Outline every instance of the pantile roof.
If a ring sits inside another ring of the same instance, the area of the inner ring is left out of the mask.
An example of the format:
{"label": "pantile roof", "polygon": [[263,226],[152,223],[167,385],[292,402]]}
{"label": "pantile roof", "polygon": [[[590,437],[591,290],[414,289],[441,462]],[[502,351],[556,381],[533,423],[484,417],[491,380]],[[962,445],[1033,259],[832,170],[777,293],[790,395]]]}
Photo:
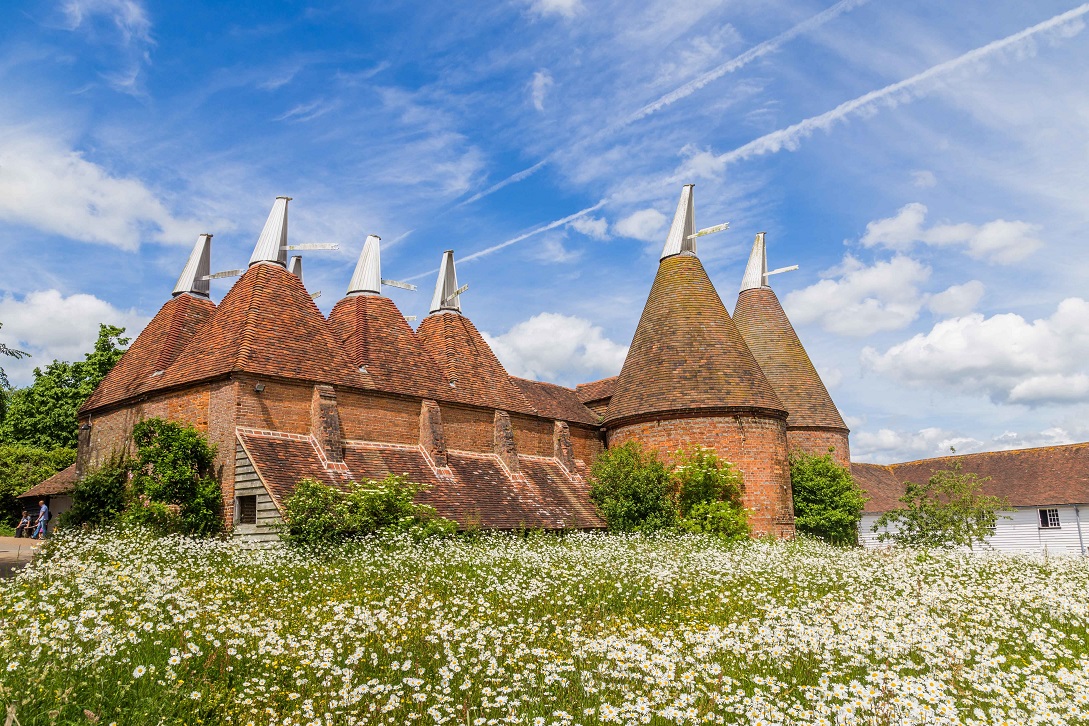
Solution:
{"label": "pantile roof", "polygon": [[191,383],[234,372],[241,372],[363,388],[374,388],[373,383],[368,375],[357,370],[340,350],[326,320],[315,305],[300,279],[278,264],[263,262],[253,264],[234,285],[210,318],[161,377],[156,385],[163,388]]}
{"label": "pantile roof", "polygon": [[197,331],[203,327],[215,312],[216,306],[209,299],[189,294],[179,294],[168,301],[135,339],[119,361],[100,383],[93,393],[81,407],[81,411],[89,411],[113,404],[159,386],[165,371],[175,360],[184,347],[194,339]]}
{"label": "pantile roof", "polygon": [[734,322],[767,379],[789,412],[788,425],[792,427],[801,426],[814,426],[847,429],[845,424],[774,292],[769,286],[745,289],[740,293],[733,317]]}
{"label": "pantile roof", "polygon": [[960,460],[962,471],[991,478],[980,487],[985,494],[1006,498],[1013,507],[1038,507],[1073,504],[1089,504],[1089,442],[1069,445],[950,456],[889,465],[852,464],[852,474],[871,499],[866,505],[866,512],[881,512],[901,507],[897,499],[904,494],[904,482],[924,483],[937,470],[947,469],[956,461]]}
{"label": "pantile roof", "polygon": [[424,348],[443,371],[449,391],[442,399],[513,412],[536,414],[535,410],[512,381],[492,350],[469,319],[458,313],[440,312],[429,316],[423,320],[416,333]]}
{"label": "pantile roof", "polygon": [[441,370],[420,342],[404,317],[390,298],[377,295],[350,295],[340,300],[329,315],[329,324],[336,340],[352,363],[358,368],[363,366],[377,390],[427,398],[448,397],[450,390]]}
{"label": "pantile roof", "polygon": [[575,390],[554,384],[529,380],[512,376],[511,380],[540,416],[570,422],[597,424],[601,419],[581,402]]}
{"label": "pantile roof", "polygon": [[665,257],[661,262],[605,416],[606,422],[659,413],[691,410],[733,408],[761,409],[785,415],[786,409],[767,380],[727,312],[698,258],[689,252]]}
{"label": "pantile roof", "polygon": [[73,464],[41,482],[22,494],[18,495],[18,499],[37,499],[37,498],[70,493],[73,489],[77,480],[76,473],[76,465]]}
{"label": "pantile roof", "polygon": [[585,383],[577,385],[575,391],[580,401],[585,404],[610,398],[613,394],[616,386],[617,376],[612,376],[607,378],[592,382]]}

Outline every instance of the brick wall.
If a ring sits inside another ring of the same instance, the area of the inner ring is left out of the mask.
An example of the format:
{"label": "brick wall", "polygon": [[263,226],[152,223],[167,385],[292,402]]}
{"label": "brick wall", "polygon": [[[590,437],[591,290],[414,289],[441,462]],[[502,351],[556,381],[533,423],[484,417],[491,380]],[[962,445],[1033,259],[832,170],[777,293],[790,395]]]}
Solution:
{"label": "brick wall", "polygon": [[345,390],[337,390],[337,400],[341,423],[346,440],[379,441],[410,445],[418,443],[421,399],[400,398],[371,393]]}
{"label": "brick wall", "polygon": [[787,428],[787,436],[789,451],[801,451],[808,454],[822,455],[828,452],[829,448],[834,448],[833,459],[842,466],[850,467],[850,455],[848,433],[841,429]]}
{"label": "brick wall", "polygon": [[591,466],[598,456],[605,448],[604,436],[598,428],[585,428],[571,423],[570,428],[570,434],[573,446],[575,460],[582,460],[587,466]]}
{"label": "brick wall", "polygon": [[[235,374],[235,380],[237,396],[235,420],[239,426],[301,434],[310,434],[312,386],[308,384],[282,382]],[[254,387],[258,384],[264,385],[264,390],[258,393]]]}
{"label": "brick wall", "polygon": [[552,419],[543,419],[515,414],[511,414],[510,418],[514,430],[516,446],[519,454],[553,457],[553,439],[554,425]]}
{"label": "brick wall", "polygon": [[492,453],[494,444],[494,411],[490,409],[477,409],[440,403],[446,445],[448,449]]}
{"label": "brick wall", "polygon": [[715,450],[719,456],[733,463],[742,473],[744,480],[744,505],[753,511],[749,518],[755,537],[770,533],[783,539],[794,535],[793,512],[787,456],[786,426],[784,420],[748,415],[741,416],[680,418],[634,423],[608,431],[608,444],[610,448],[634,439],[648,448],[658,451],[668,461],[677,450],[698,444]]}

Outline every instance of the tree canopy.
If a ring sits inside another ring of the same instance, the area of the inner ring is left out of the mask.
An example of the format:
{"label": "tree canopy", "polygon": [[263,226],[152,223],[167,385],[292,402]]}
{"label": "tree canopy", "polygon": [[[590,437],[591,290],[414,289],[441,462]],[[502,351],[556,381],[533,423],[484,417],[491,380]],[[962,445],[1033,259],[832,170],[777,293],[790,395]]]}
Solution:
{"label": "tree canopy", "polygon": [[795,519],[795,525],[798,532],[818,537],[834,544],[856,544],[858,527],[866,498],[852,477],[849,468],[838,464],[830,452],[819,456],[798,452],[792,453],[789,459]]}

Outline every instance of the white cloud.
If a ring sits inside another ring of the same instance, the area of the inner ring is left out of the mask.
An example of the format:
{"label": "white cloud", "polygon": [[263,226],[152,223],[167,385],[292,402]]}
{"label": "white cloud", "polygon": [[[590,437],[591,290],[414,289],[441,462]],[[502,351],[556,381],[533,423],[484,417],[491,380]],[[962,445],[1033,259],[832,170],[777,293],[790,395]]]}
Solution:
{"label": "white cloud", "polygon": [[899,431],[883,428],[874,432],[862,431],[852,434],[851,439],[852,460],[870,463],[896,463],[950,454],[950,447],[956,448],[957,453],[971,453],[986,449],[983,441],[967,436],[959,435],[953,432],[936,427],[930,427],[915,431]]}
{"label": "white cloud", "polygon": [[842,383],[844,375],[840,369],[835,367],[818,367],[818,375],[827,388],[831,389],[835,389]]}
{"label": "white cloud", "polygon": [[581,0],[530,0],[530,9],[539,16],[558,15],[567,19],[572,18],[584,9]]}
{"label": "white cloud", "polygon": [[923,189],[935,187],[937,183],[936,175],[928,170],[916,170],[911,173],[912,183],[915,187]]}
{"label": "white cloud", "polygon": [[546,70],[535,71],[531,84],[531,91],[533,106],[539,111],[544,111],[544,99],[549,89],[554,85],[554,81],[550,73]]}
{"label": "white cloud", "polygon": [[869,223],[861,240],[864,247],[880,246],[904,252],[918,242],[934,246],[964,245],[968,254],[974,258],[1002,264],[1011,264],[1026,258],[1043,244],[1035,235],[1039,232],[1038,226],[1020,221],[995,220],[979,226],[967,223],[934,225],[928,228],[923,227],[928,209],[924,204],[910,203],[901,208],[894,217],[877,220]]}
{"label": "white cloud", "polygon": [[681,149],[681,155],[685,158],[675,175],[688,180],[700,179],[715,180],[719,178],[725,169],[725,162],[719,159],[708,149],[702,149],[690,144]]}
{"label": "white cloud", "polygon": [[917,335],[880,353],[869,346],[862,351],[863,365],[906,383],[929,387],[939,387],[967,394],[985,394],[994,401],[1034,405],[1071,403],[1089,400],[1089,330],[1084,323],[1089,317],[1089,303],[1080,298],[1069,298],[1061,302],[1050,317],[1028,322],[1019,315],[1008,313],[986,318],[980,313],[938,322],[929,333]]}
{"label": "white cloud", "polygon": [[930,296],[927,302],[927,308],[936,314],[951,317],[965,315],[971,312],[981,299],[985,291],[984,284],[976,279],[963,284],[951,286],[944,291]]}
{"label": "white cloud", "polygon": [[139,92],[139,76],[143,66],[150,61],[149,49],[154,43],[151,34],[152,23],[143,4],[134,0],[68,0],[60,7],[65,16],[65,27],[72,31],[80,30],[93,35],[100,35],[94,21],[101,19],[106,21],[107,32],[103,34],[109,44],[119,49],[113,60],[121,65],[116,71],[106,74],[105,78],[115,89],[126,93],[135,94]]}
{"label": "white cloud", "polygon": [[606,338],[601,328],[582,318],[554,313],[541,313],[515,325],[507,332],[497,336],[483,335],[511,375],[534,379],[552,381],[569,385],[619,373],[628,349]]}
{"label": "white cloud", "polygon": [[584,235],[597,240],[604,240],[609,238],[607,219],[590,216],[586,216],[575,219],[566,226],[574,229]]}
{"label": "white cloud", "polygon": [[79,360],[91,350],[97,337],[99,324],[103,323],[126,328],[126,336],[134,338],[150,319],[132,310],[120,310],[109,303],[92,295],[79,293],[66,296],[54,289],[30,292],[20,299],[8,294],[0,299],[0,337],[9,347],[18,348],[31,353],[32,357],[21,360],[5,359],[0,362],[14,385],[20,386],[32,383],[32,370],[36,367],[44,368],[55,359],[68,361]]}
{"label": "white cloud", "polygon": [[107,244],[131,251],[137,250],[142,241],[190,244],[205,223],[179,219],[172,215],[160,199],[138,179],[113,176],[107,169],[84,158],[81,153],[64,147],[55,140],[11,128],[2,130],[7,143],[0,147],[0,220],[29,226],[76,240]]}
{"label": "white cloud", "polygon": [[531,254],[534,259],[548,263],[573,263],[582,257],[582,251],[569,249],[564,245],[562,235],[554,234],[545,237],[538,243]]}
{"label": "white cloud", "polygon": [[912,259],[900,254],[888,261],[880,261],[868,267],[848,254],[839,268],[833,271],[838,279],[824,279],[806,288],[789,293],[784,299],[783,303],[791,319],[798,324],[818,323],[823,329],[840,335],[865,336],[879,331],[900,329],[915,320],[924,301],[924,296],[917,287],[929,278],[931,269]]}
{"label": "white cloud", "polygon": [[665,215],[653,208],[647,208],[636,212],[615,222],[613,226],[614,234],[647,242],[664,241],[667,219]]}

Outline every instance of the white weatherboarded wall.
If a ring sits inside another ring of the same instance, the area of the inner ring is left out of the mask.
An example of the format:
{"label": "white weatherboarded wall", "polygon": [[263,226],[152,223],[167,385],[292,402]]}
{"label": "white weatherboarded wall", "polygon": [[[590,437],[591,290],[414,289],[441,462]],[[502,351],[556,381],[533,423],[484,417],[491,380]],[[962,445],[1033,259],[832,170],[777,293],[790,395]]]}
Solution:
{"label": "white weatherboarded wall", "polygon": [[[1003,513],[1009,518],[1000,518],[995,529],[995,534],[987,539],[987,545],[996,550],[1016,552],[1037,551],[1055,554],[1083,554],[1083,545],[1089,545],[1089,522],[1084,521],[1089,514],[1089,507],[1080,507],[1081,528],[1079,541],[1079,513],[1073,505],[1046,507],[1056,509],[1059,515],[1059,528],[1040,528],[1039,507],[1020,507]],[[870,531],[879,515],[874,513],[863,514],[859,534],[860,544],[866,547],[879,547],[887,544],[877,540],[879,533]]]}
{"label": "white weatherboarded wall", "polygon": [[[283,521],[275,504],[241,445],[236,443],[235,496],[257,496],[257,524],[234,524],[234,534],[251,541],[274,541],[280,538],[276,527]],[[238,509],[236,505],[236,520],[238,515]]]}

